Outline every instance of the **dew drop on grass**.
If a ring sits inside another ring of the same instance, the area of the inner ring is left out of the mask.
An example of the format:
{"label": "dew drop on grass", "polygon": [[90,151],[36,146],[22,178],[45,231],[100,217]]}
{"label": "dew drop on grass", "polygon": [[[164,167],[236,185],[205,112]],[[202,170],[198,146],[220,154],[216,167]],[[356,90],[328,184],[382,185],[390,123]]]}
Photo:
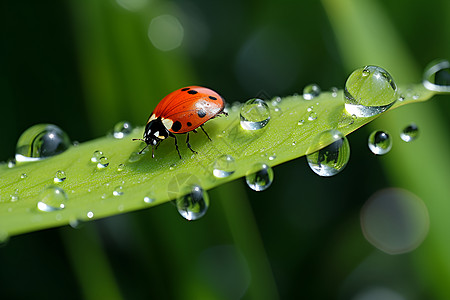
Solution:
{"label": "dew drop on grass", "polygon": [[358,117],[370,117],[382,113],[392,106],[398,98],[397,91],[397,87],[393,79],[389,73],[381,67],[373,66],[364,66],[366,67],[355,70],[348,78],[345,84],[344,94],[345,98],[345,110],[351,115],[355,115]]}
{"label": "dew drop on grass", "polygon": [[272,168],[268,165],[263,163],[258,163],[253,165],[251,169],[247,172],[245,177],[247,185],[254,191],[263,191],[267,189],[271,185],[273,181],[274,175]]}
{"label": "dew drop on grass", "polygon": [[321,91],[320,87],[316,84],[310,84],[306,86],[305,86],[303,90],[303,98],[306,100],[311,100],[316,97],[320,95]]}
{"label": "dew drop on grass", "polygon": [[67,201],[68,197],[64,190],[62,188],[55,186],[48,186],[40,193],[39,197],[39,201],[37,205],[38,210],[45,212],[50,212],[64,209]]}
{"label": "dew drop on grass", "polygon": [[440,92],[449,93],[450,91],[450,63],[448,60],[440,59],[434,61],[429,64],[425,70],[423,77],[423,85],[429,90]]}
{"label": "dew drop on grass", "polygon": [[91,158],[91,162],[96,163],[98,163],[100,159],[103,155],[103,152],[98,150],[95,150]]}
{"label": "dew drop on grass", "polygon": [[128,135],[132,132],[133,129],[130,123],[125,121],[121,121],[121,122],[116,123],[114,127],[113,126],[112,136],[117,139],[121,139]]}
{"label": "dew drop on grass", "polygon": [[330,130],[320,134],[317,142],[320,144],[327,144],[329,145],[306,156],[308,164],[313,171],[320,176],[327,177],[335,175],[342,171],[348,163],[350,156],[350,147],[347,138],[340,132],[336,130]]}
{"label": "dew drop on grass", "polygon": [[240,123],[242,128],[246,130],[258,130],[266,126],[270,119],[270,111],[267,103],[263,100],[256,98],[249,100],[242,105],[240,112]]}
{"label": "dew drop on grass", "polygon": [[413,123],[411,123],[411,124],[405,127],[400,134],[401,139],[406,142],[411,142],[415,140],[418,136],[419,134],[419,130],[417,126]]}
{"label": "dew drop on grass", "polygon": [[215,177],[218,178],[225,178],[231,175],[235,172],[236,168],[236,164],[234,158],[230,155],[223,155],[216,159],[216,160],[213,164],[213,168],[212,172]]}
{"label": "dew drop on grass", "polygon": [[32,126],[28,129],[19,137],[16,147],[15,161],[20,162],[24,162],[35,161],[50,157],[61,153],[67,150],[72,144],[67,134],[61,129],[58,126],[50,124],[40,124]]}
{"label": "dew drop on grass", "polygon": [[54,179],[54,183],[60,183],[66,180],[67,177],[66,176],[65,172],[61,170],[58,170],[55,175]]}
{"label": "dew drop on grass", "polygon": [[196,220],[200,218],[204,215],[208,209],[209,205],[209,198],[207,192],[197,185],[187,187],[181,194],[184,194],[176,199],[176,205],[177,209],[181,216],[187,220]]}
{"label": "dew drop on grass", "polygon": [[368,142],[368,146],[369,148],[374,154],[379,155],[383,155],[387,153],[391,150],[392,146],[392,140],[388,132],[382,131],[374,131],[369,135]]}

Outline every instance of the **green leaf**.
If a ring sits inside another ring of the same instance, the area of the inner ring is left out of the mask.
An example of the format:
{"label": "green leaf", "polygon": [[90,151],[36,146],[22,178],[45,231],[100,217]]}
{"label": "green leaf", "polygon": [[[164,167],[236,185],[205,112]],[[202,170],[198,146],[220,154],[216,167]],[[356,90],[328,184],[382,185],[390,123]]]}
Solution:
{"label": "green leaf", "polygon": [[[178,142],[183,159],[180,160],[171,139],[162,143],[155,153],[154,159],[149,152],[137,155],[144,145],[130,140],[141,137],[144,128],[136,128],[130,135],[120,139],[108,136],[77,145],[59,155],[36,162],[19,163],[11,169],[4,163],[0,168],[0,188],[1,192],[0,213],[0,235],[3,239],[16,234],[104,217],[145,208],[166,202],[178,197],[182,185],[186,183],[195,183],[207,190],[245,175],[254,164],[262,162],[274,166],[318,150],[331,142],[317,139],[320,133],[334,128],[346,135],[381,115],[365,118],[354,118],[344,111],[343,91],[335,95],[327,91],[312,100],[304,100],[302,96],[292,96],[269,102],[271,118],[267,126],[259,130],[244,130],[240,125],[240,105],[235,105],[229,108],[229,116],[214,119],[208,122],[205,127],[213,141],[209,141],[202,132],[195,134],[191,132],[190,143],[199,154],[192,154],[183,142],[184,136],[179,134]],[[40,211],[37,207],[44,189],[53,185],[62,188],[68,197],[63,209],[47,212]],[[391,109],[406,104],[430,99],[434,93],[425,89],[420,83],[416,85],[399,87],[400,94],[404,95],[405,99],[394,104]],[[235,172],[227,178],[215,178],[212,173],[215,160],[225,154],[230,155],[235,159],[236,165]],[[101,168],[90,160],[95,151],[101,151],[107,159],[108,165]],[[58,171],[65,171],[66,180],[54,184],[54,177]],[[307,120],[314,113],[313,120]]]}

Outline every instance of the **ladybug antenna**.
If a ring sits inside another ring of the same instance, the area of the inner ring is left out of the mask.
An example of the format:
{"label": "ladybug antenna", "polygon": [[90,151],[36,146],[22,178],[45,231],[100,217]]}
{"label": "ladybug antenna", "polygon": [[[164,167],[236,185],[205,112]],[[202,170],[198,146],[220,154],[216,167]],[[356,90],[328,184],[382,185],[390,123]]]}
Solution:
{"label": "ladybug antenna", "polygon": [[[142,153],[148,146],[148,144],[146,144],[146,146],[137,154],[142,154]],[[134,141],[141,141],[145,142],[144,139],[131,139]],[[152,152],[153,154],[153,151]]]}

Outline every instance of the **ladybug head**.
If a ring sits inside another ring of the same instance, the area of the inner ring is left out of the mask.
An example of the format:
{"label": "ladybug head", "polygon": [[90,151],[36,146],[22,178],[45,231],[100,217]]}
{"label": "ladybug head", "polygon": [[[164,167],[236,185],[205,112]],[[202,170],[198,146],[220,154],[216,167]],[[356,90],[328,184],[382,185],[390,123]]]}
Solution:
{"label": "ladybug head", "polygon": [[169,132],[163,124],[160,118],[148,122],[147,124],[142,139],[134,139],[132,140],[137,140],[144,141],[147,145],[138,153],[140,154],[149,146],[153,147],[152,148],[152,157],[154,157],[154,151],[161,141],[165,139],[169,136]]}

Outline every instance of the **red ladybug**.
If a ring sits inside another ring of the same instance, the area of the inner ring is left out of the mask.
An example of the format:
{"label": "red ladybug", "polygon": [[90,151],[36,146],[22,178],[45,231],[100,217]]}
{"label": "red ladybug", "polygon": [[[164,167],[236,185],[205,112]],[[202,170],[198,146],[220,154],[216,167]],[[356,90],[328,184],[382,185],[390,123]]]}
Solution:
{"label": "red ladybug", "polygon": [[152,148],[152,157],[154,157],[154,152],[162,141],[168,137],[173,137],[175,140],[175,144],[178,154],[181,160],[181,155],[179,151],[175,134],[187,133],[186,143],[188,147],[193,153],[198,153],[191,148],[189,141],[189,132],[193,131],[195,133],[199,126],[211,141],[203,126],[205,122],[221,114],[228,115],[224,110],[225,102],[219,94],[212,90],[204,87],[196,86],[189,86],[177,90],[169,94],[161,100],[152,113],[147,123],[142,139],[132,139],[144,141],[147,145],[138,153],[141,154],[150,144]]}

